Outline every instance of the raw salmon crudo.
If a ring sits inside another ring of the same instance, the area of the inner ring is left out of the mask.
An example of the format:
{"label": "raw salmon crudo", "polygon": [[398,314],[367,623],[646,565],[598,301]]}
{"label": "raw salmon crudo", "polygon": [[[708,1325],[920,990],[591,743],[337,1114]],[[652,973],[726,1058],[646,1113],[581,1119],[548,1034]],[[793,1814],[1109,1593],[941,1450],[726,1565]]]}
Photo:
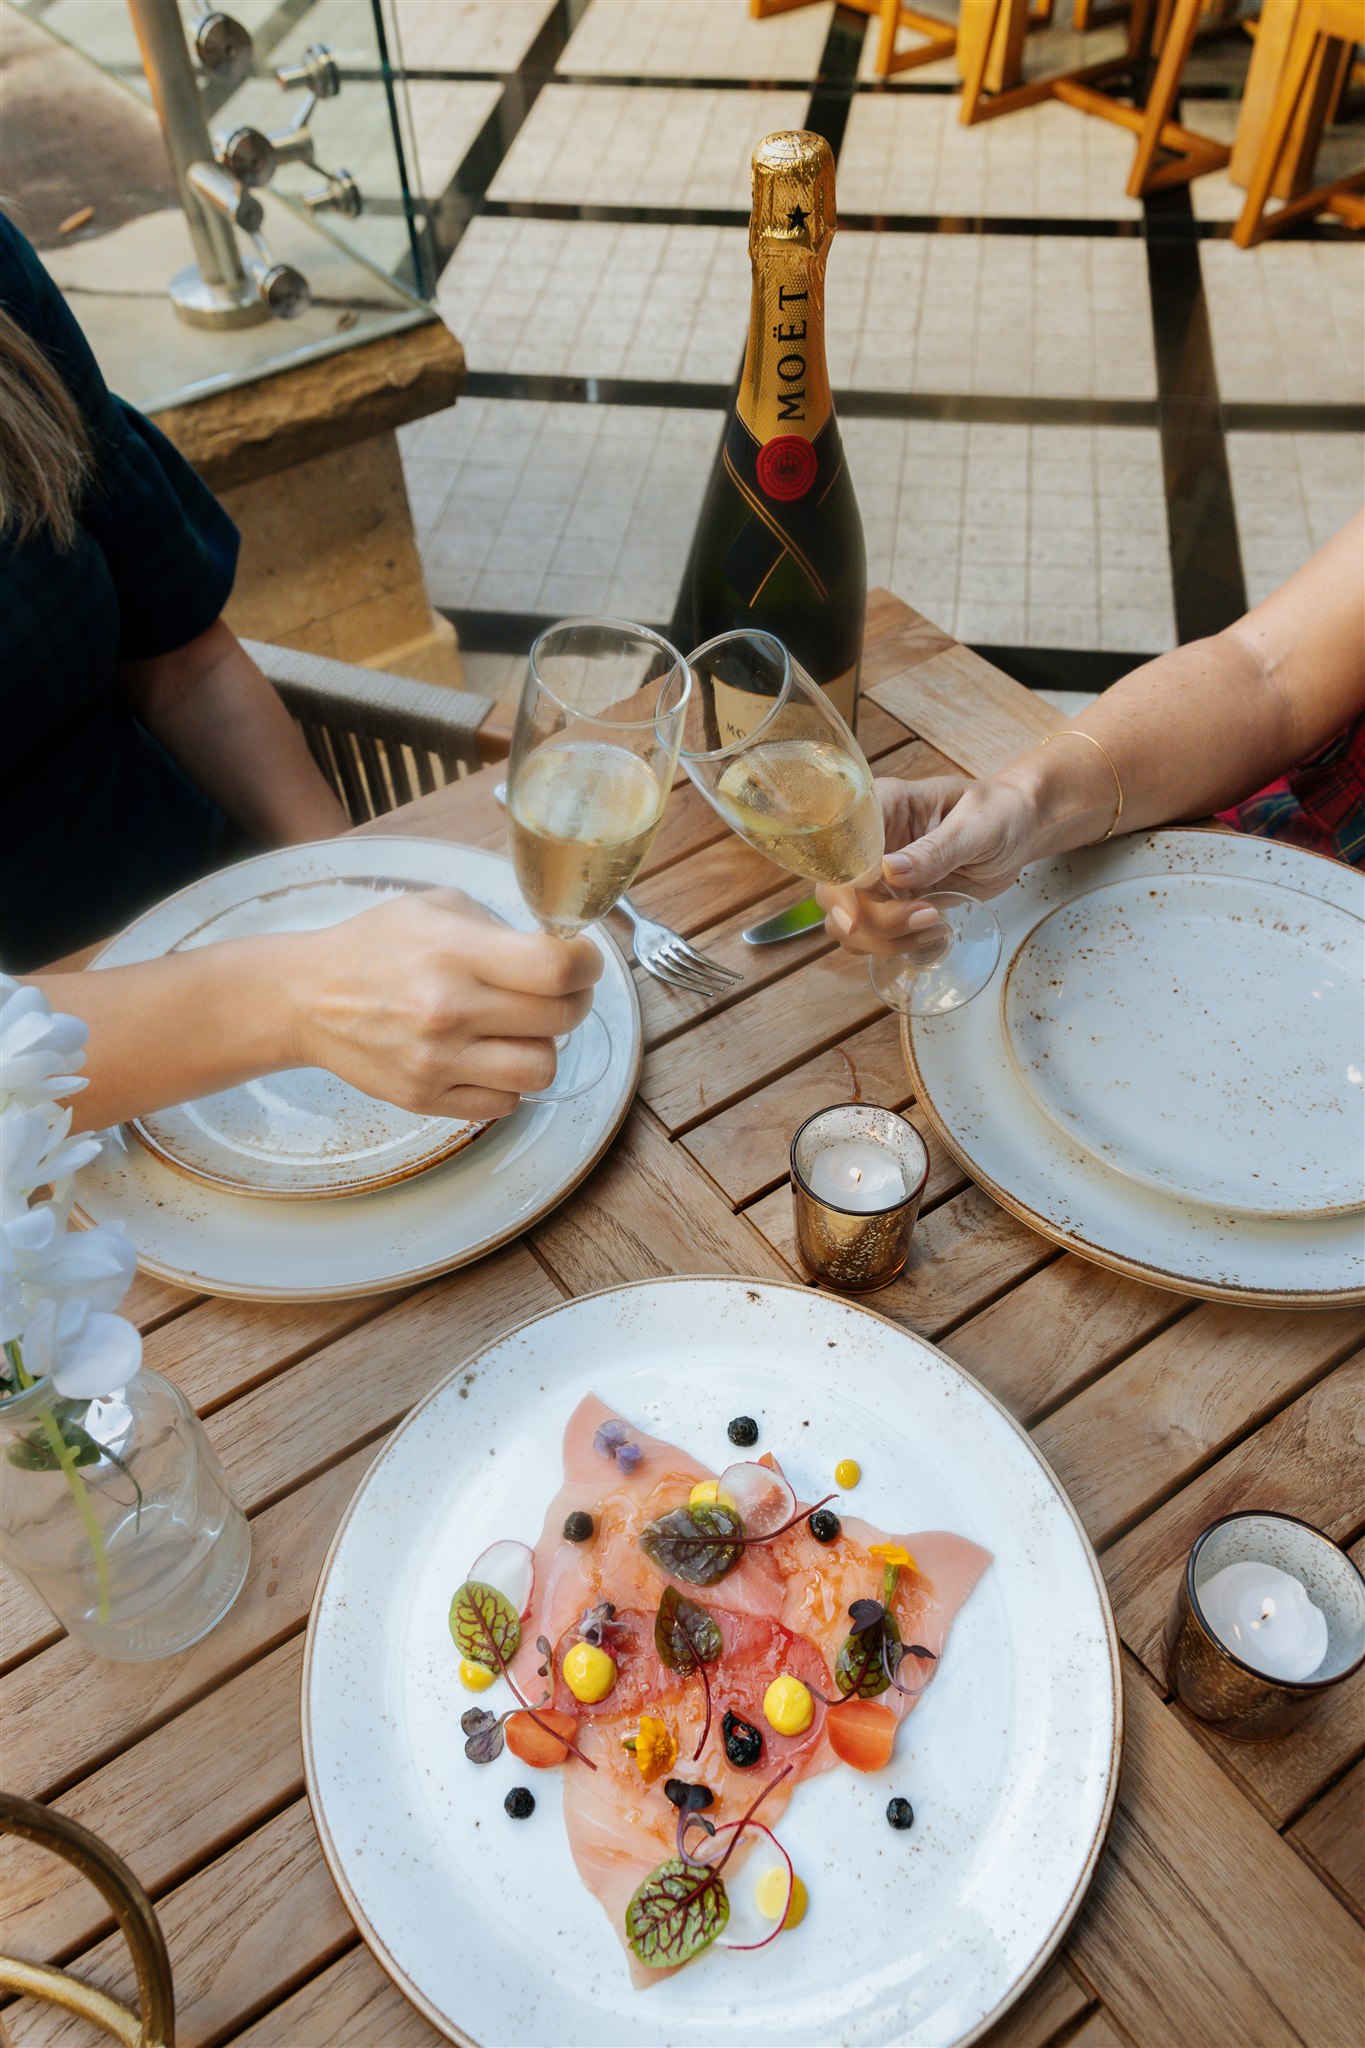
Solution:
{"label": "raw salmon crudo", "polygon": [[[476,1693],[501,1678],[514,1698],[504,1711],[473,1705],[462,1716],[466,1757],[483,1765],[507,1750],[529,1769],[563,1770],[563,1812],[576,1867],[624,1943],[636,1985],[646,1985],[712,1947],[762,1948],[805,1918],[808,1892],[773,1830],[798,1783],[840,1763],[868,1773],[890,1764],[898,1725],[936,1674],[952,1620],[991,1559],[978,1545],[943,1531],[894,1538],[821,1502],[801,1505],[769,1452],[713,1473],[676,1447],[636,1429],[589,1395],[566,1426],[563,1487],[550,1505],[537,1547],[501,1540],[482,1553],[451,1600],[450,1623],[462,1683]],[[734,1893],[737,1865],[758,1840],[769,1845],[750,1899]],[[757,1426],[745,1416],[730,1425],[732,1442],[756,1444]],[[506,1802],[512,1818],[529,1816],[535,1801],[523,1787]],[[909,1801],[893,1796],[887,1815],[893,1828],[909,1826]]]}

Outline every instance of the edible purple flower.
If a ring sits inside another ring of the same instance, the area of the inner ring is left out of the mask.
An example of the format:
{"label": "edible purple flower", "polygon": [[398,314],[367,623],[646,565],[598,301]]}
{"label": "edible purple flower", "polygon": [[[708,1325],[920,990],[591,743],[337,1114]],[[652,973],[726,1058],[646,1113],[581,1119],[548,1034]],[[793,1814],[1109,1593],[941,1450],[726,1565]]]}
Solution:
{"label": "edible purple flower", "polygon": [[602,1456],[614,1459],[619,1469],[627,1475],[633,1473],[642,1461],[643,1453],[639,1445],[630,1440],[626,1426],[618,1419],[613,1418],[601,1425],[594,1434],[593,1443],[595,1450]]}

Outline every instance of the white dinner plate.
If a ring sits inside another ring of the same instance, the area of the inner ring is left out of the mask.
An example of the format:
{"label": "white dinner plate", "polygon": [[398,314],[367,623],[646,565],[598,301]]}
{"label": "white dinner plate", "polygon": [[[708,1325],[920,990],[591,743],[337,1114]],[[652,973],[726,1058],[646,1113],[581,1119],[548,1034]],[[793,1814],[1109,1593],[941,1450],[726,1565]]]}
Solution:
{"label": "white dinner plate", "polygon": [[[432,1166],[472,1141],[485,1127],[477,1122],[417,1115],[369,1096],[321,1068],[303,1068],[260,1077],[234,1088],[137,1118],[129,1128],[158,1156],[196,1178],[233,1192],[273,1199],[338,1198],[383,1188]],[[319,931],[389,900],[432,885],[423,879],[380,878],[367,874],[328,874],[284,884],[268,873],[247,895],[211,915],[162,950],[176,953],[236,939]],[[161,944],[167,931],[179,929],[202,883],[146,912],[100,955],[94,965],[151,957],[147,949]],[[250,885],[251,874],[238,870],[243,885]]]}
{"label": "white dinner plate", "polygon": [[[311,1618],[303,1684],[304,1751],[310,1800],[330,1869],[371,1948],[402,1989],[449,2038],[487,2048],[700,2048],[726,2042],[754,2048],[905,2043],[934,2048],[973,2041],[1046,1965],[1078,1908],[1101,1852],[1115,1793],[1122,1721],[1116,1634],[1099,1568],[1072,1507],[1024,1432],[972,1379],[933,1347],[865,1309],[795,1285],[684,1277],[606,1291],[553,1308],[466,1361],[417,1408],[380,1456],[351,1503],[325,1564]],[[857,1512],[892,1530],[947,1528],[989,1548],[994,1559],[954,1623],[937,1679],[901,1729],[890,1767],[865,1776],[840,1768],[799,1786],[780,1823],[780,1836],[811,1893],[803,1925],[756,1955],[711,1951],[649,1988],[633,1990],[621,1943],[571,1862],[557,1771],[528,1772],[508,1754],[482,1769],[465,1760],[447,1611],[452,1592],[486,1544],[505,1536],[534,1542],[562,1475],[561,1438],[570,1412],[592,1390],[621,1414],[719,1468],[733,1458],[725,1427],[737,1410],[751,1414],[802,1499],[824,1494],[838,1458],[861,1460]],[[508,1788],[529,1779],[538,1804],[529,1822],[510,1822],[502,1809]],[[915,1806],[911,1832],[890,1831],[884,1808],[897,1792]]]}
{"label": "white dinner plate", "polygon": [[[611,1039],[611,1060],[602,1080],[578,1097],[555,1103],[529,1103],[488,1128],[477,1143],[412,1178],[342,1201],[318,1198],[266,1202],[187,1177],[122,1130],[108,1132],[102,1156],[81,1172],[78,1221],[125,1224],[145,1271],[188,1289],[244,1298],[275,1300],[331,1299],[396,1288],[469,1263],[527,1229],[561,1202],[602,1157],[628,1110],[638,1077],[642,1040],[639,1005],[630,973],[610,936],[599,925],[590,930],[606,961],[593,1001]],[[103,950],[101,968],[159,955],[221,912],[264,891],[340,877],[461,888],[517,929],[535,929],[507,860],[489,852],[437,842],[375,835],[282,849],[207,878],[158,908],[165,918],[151,942],[140,923]],[[561,1057],[571,1071],[575,1040]]]}
{"label": "white dinner plate", "polygon": [[1217,873],[1178,873],[1164,879],[1133,875],[1101,886],[1048,913],[1020,945],[1007,970],[1001,997],[1006,1038],[1024,1084],[1054,1121],[1116,1170],[1188,1199],[1264,1215],[1320,1215],[1365,1205],[1365,1151],[1360,1074],[1365,1013],[1365,925],[1345,909],[1277,883]]}
{"label": "white dinner plate", "polygon": [[[1009,1047],[998,993],[989,989],[954,1013],[905,1024],[903,1040],[917,1098],[937,1133],[966,1170],[1003,1206],[1066,1248],[1154,1285],[1214,1299],[1287,1307],[1314,1307],[1365,1300],[1365,1217],[1357,1210],[1321,1215],[1257,1215],[1143,1183],[1082,1143],[1024,1085]],[[1007,963],[1045,919],[1103,889],[1136,882],[1159,893],[1177,878],[1210,876],[1246,885],[1262,898],[1267,888],[1291,893],[1301,912],[1335,934],[1365,916],[1365,877],[1347,866],[1292,847],[1240,834],[1182,828],[1142,834],[1033,865],[993,906],[1000,919]],[[1357,1056],[1347,1066],[1336,1161],[1349,1173],[1365,1152],[1365,1060],[1357,1034]],[[1145,996],[1152,1013],[1183,1000],[1175,987],[1154,984]],[[1275,1033],[1268,1027],[1269,1086],[1275,1086]],[[1295,1050],[1286,1033],[1279,1060],[1292,1067]],[[1166,1075],[1167,1090],[1179,1086],[1179,1073]]]}

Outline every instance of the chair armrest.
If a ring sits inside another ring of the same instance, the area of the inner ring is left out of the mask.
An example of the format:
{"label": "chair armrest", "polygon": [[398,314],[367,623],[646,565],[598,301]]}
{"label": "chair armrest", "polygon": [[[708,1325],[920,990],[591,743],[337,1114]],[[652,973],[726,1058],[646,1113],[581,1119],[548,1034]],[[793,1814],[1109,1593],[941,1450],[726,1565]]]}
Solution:
{"label": "chair armrest", "polygon": [[308,723],[339,728],[382,742],[428,749],[439,757],[474,768],[482,763],[478,734],[494,708],[490,699],[305,652],[246,639],[242,644],[277,689],[293,714]]}

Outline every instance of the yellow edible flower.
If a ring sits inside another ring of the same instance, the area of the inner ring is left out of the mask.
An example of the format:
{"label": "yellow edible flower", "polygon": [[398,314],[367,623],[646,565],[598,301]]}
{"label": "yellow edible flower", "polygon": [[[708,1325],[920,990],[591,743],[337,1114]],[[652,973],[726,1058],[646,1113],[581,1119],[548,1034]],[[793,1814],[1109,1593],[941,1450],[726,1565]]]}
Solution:
{"label": "yellow edible flower", "polygon": [[882,1561],[888,1565],[911,1570],[918,1569],[913,1557],[903,1546],[890,1543],[882,1543],[869,1546],[869,1555]]}
{"label": "yellow edible flower", "polygon": [[633,1750],[636,1765],[645,1783],[651,1783],[673,1767],[678,1756],[678,1744],[667,1722],[653,1715],[641,1714],[637,1733],[633,1741],[628,1741],[625,1746]]}

